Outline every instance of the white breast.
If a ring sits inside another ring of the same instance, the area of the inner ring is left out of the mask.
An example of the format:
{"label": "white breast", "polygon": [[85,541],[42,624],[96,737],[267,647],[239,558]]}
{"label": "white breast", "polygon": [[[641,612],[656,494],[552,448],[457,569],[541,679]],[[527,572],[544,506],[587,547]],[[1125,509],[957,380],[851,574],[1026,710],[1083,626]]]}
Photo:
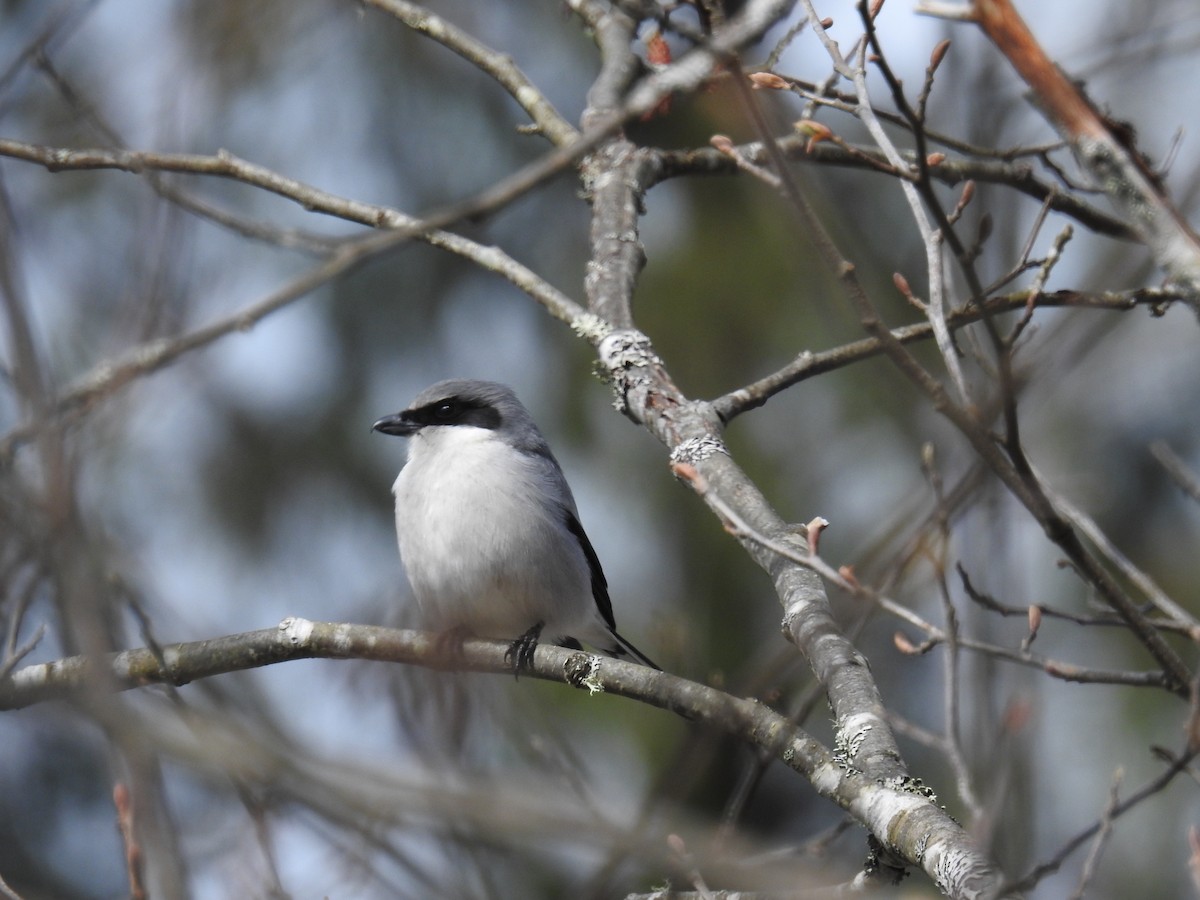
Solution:
{"label": "white breast", "polygon": [[428,624],[439,629],[462,625],[481,637],[515,638],[539,621],[546,622],[545,637],[553,639],[569,634],[588,639],[600,621],[591,593],[589,568],[576,539],[564,526],[562,506],[550,494],[550,459],[519,453],[498,439],[494,431],[466,426],[427,428],[410,439],[409,460],[394,484],[399,547],[414,593]]}

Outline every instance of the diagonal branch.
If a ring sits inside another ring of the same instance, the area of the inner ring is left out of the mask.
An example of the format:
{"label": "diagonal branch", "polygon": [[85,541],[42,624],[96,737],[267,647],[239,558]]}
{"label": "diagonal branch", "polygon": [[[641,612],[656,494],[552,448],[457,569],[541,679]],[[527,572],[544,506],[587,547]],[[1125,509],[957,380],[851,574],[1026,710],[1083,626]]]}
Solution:
{"label": "diagonal branch", "polygon": [[1200,316],[1200,238],[1171,202],[1161,181],[1134,146],[1130,131],[1103,114],[1075,81],[1071,81],[1049,57],[1009,0],[968,0],[963,4],[926,1],[918,4],[918,12],[977,23],[1030,87],[1037,106],[1069,145],[1080,165],[1088,171],[1149,247],[1152,257],[1171,279],[1190,288],[1189,305]]}
{"label": "diagonal branch", "polygon": [[[1187,696],[1192,675],[1187,664],[1096,557],[1087,550],[1076,531],[1057,511],[1024,456],[1012,421],[1003,449],[998,445],[983,416],[974,406],[957,403],[942,383],[920,363],[883,322],[874,303],[858,277],[855,266],[843,254],[785,167],[779,170],[786,197],[791,200],[824,263],[837,280],[866,332],[877,339],[894,366],[925,394],[936,411],[948,419],[967,440],[974,450],[1037,521],[1049,539],[1063,550],[1089,585],[1093,585],[1104,600],[1120,615],[1167,676],[1170,690],[1180,696]],[[824,39],[837,65],[842,56],[827,35]],[[770,536],[771,528],[757,529]]]}
{"label": "diagonal branch", "polygon": [[[644,257],[636,227],[647,185],[654,182],[654,157],[622,140],[614,140],[589,159],[584,178],[592,187],[593,253],[586,284],[590,309],[607,322],[626,327],[620,330],[602,329],[591,336],[616,390],[619,402],[629,417],[649,430],[671,450],[671,462],[694,466],[711,490],[705,497],[719,516],[725,503],[757,534],[787,543],[795,540],[795,534],[723,448],[719,420],[709,405],[689,400],[677,389],[646,336],[632,329],[632,293]],[[902,759],[884,718],[882,701],[864,660],[834,622],[821,579],[812,571],[746,537],[739,539],[748,552],[772,577],[784,608],[786,632],[806,658],[829,694],[840,729],[844,728],[854,764],[878,776],[904,776]],[[719,30],[713,39],[715,45],[723,34]]]}
{"label": "diagonal branch", "polygon": [[[774,542],[806,547],[795,528],[787,525],[728,454],[720,438],[721,424],[710,405],[690,400],[678,390],[647,336],[633,328],[632,297],[644,258],[637,224],[648,187],[656,181],[659,155],[639,148],[616,136],[600,146],[585,162],[583,175],[592,203],[592,255],[585,284],[596,327],[587,332],[615,389],[618,407],[670,448],[672,465],[694,469],[709,489],[702,496],[719,516],[722,508],[732,509],[754,535],[766,535],[767,545],[745,535],[737,537],[748,553],[772,578],[784,610],[784,631],[805,656],[833,706],[839,745],[852,765],[877,778],[907,781],[908,775],[886,718],[881,696],[865,660],[833,619],[822,581],[812,570],[770,549]],[[966,896],[982,884],[985,894],[999,885],[989,864],[981,860],[941,881],[953,894]],[[768,0],[748,4],[728,25],[716,28],[710,46],[731,46],[727,34],[745,18],[773,8]],[[617,99],[593,88],[584,120],[604,117],[604,105]],[[901,875],[900,860],[912,860],[915,848],[909,847],[883,865],[888,879]],[[630,51],[613,41],[602,46],[622,55]],[[610,63],[613,71],[621,71],[619,61]]]}
{"label": "diagonal branch", "polygon": [[553,144],[560,147],[569,145],[579,137],[579,133],[553,106],[545,96],[516,65],[510,57],[487,46],[473,36],[421,6],[404,0],[364,0],[367,4],[383,10],[408,26],[450,49],[488,75],[501,85],[529,115],[539,132],[546,136]]}

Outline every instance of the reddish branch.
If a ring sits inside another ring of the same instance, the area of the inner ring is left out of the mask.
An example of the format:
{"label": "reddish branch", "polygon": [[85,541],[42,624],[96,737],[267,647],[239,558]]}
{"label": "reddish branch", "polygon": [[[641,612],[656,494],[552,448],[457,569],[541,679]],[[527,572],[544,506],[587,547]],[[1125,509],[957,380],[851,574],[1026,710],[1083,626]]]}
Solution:
{"label": "reddish branch", "polygon": [[1072,149],[1080,165],[1089,172],[1150,248],[1154,258],[1172,279],[1188,286],[1192,290],[1191,305],[1200,316],[1200,239],[1171,203],[1157,174],[1151,170],[1133,144],[1132,129],[1103,115],[1079,85],[1068,78],[1051,60],[1009,0],[973,0],[964,7],[928,0],[917,7],[922,12],[975,22],[994,43],[1030,87],[1035,102]]}
{"label": "reddish branch", "polygon": [[144,860],[141,847],[137,840],[134,827],[134,807],[129,789],[124,783],[116,783],[113,792],[113,799],[117,814],[117,824],[124,845],[131,900],[146,900],[147,894],[144,885]]}
{"label": "reddish branch", "polygon": [[1111,137],[1109,127],[1081,89],[1067,78],[1060,68],[1047,56],[1026,24],[1008,0],[974,0],[973,11],[975,20],[1033,90],[1043,111],[1068,139],[1075,140],[1085,136],[1100,139]]}

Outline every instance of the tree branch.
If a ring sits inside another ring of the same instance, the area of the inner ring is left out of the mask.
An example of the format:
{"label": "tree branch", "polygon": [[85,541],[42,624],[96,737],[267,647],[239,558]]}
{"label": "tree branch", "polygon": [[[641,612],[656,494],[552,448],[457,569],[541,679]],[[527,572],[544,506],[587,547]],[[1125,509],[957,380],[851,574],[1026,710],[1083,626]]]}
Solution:
{"label": "tree branch", "polygon": [[[788,365],[757,381],[713,400],[713,408],[724,422],[763,405],[772,397],[791,386],[807,379],[882,354],[884,350],[879,338],[869,337],[824,351],[803,351]],[[1179,288],[1144,288],[1131,291],[1094,293],[1066,290],[1038,295],[1032,299],[1036,307],[1077,307],[1102,310],[1126,311],[1141,306],[1148,306],[1154,314],[1160,314],[1161,309],[1184,295]],[[1017,310],[1029,305],[1031,298],[1026,290],[1012,294],[994,296],[981,303],[960,307],[947,316],[948,325],[954,330],[981,319],[985,315]],[[898,343],[907,344],[928,339],[932,336],[932,326],[926,321],[893,328],[890,333]]]}
{"label": "tree branch", "polygon": [[419,5],[402,0],[364,0],[367,4],[387,12],[408,26],[453,51],[499,83],[530,116],[539,132],[544,135],[556,146],[565,147],[579,138],[579,132],[553,106],[545,96],[516,65],[510,57],[492,49],[471,35]]}
{"label": "tree branch", "polygon": [[[969,180],[1006,186],[1048,205],[1050,209],[1072,218],[1096,233],[1127,240],[1135,240],[1139,237],[1127,224],[1054,185],[1038,178],[1029,163],[1006,160],[982,160],[948,157],[928,165],[930,178],[953,187]],[[787,135],[777,138],[777,143],[789,159],[798,162],[861,169],[877,173],[887,171],[887,158],[878,150],[846,143],[812,142],[804,136]],[[696,174],[733,174],[737,167],[728,157],[709,147],[686,150],[660,151],[663,179]],[[763,142],[752,142],[737,147],[737,151],[744,159],[761,164],[769,159]],[[900,152],[906,169],[916,164],[915,156],[910,152]]]}
{"label": "tree branch", "polygon": [[1149,247],[1152,256],[1169,277],[1190,289],[1189,304],[1200,317],[1200,239],[1169,199],[1160,179],[1133,145],[1132,130],[1103,115],[1079,85],[1069,79],[1047,55],[1009,0],[970,0],[962,8],[941,3],[919,2],[916,11],[972,21],[983,30],[1031,89],[1037,107],[1068,143],[1080,165],[1089,172]]}
{"label": "tree branch", "polygon": [[[978,893],[968,890],[970,880],[986,874],[994,885],[996,876],[988,862],[973,849],[969,838],[920,783],[906,778],[874,779],[835,755],[793,723],[757,701],[739,699],[707,686],[635,664],[544,644],[536,647],[529,675],[539,679],[560,682],[591,693],[613,694],[646,703],[730,734],[768,752],[806,778],[820,794],[853,814],[890,850],[923,869],[943,888],[961,897],[998,896],[994,890]],[[83,696],[112,687],[122,691],[153,684],[183,685],[202,678],[300,659],[364,659],[497,674],[512,673],[505,642],[468,639],[448,655],[434,633],[287,618],[274,628],[200,641],[124,651],[103,658],[76,657],[21,668],[0,685],[0,709],[17,709],[54,699]]]}

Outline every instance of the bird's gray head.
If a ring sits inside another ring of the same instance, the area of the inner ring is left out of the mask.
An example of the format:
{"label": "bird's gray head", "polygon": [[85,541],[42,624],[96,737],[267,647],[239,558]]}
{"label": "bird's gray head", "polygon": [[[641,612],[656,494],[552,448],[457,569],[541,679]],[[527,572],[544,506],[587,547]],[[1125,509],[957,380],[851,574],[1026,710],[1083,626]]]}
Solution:
{"label": "bird's gray head", "polygon": [[396,414],[383,417],[374,423],[372,429],[388,435],[411,436],[427,428],[458,427],[467,426],[495,431],[497,437],[525,452],[546,453],[546,443],[529,413],[509,386],[494,382],[463,379],[452,379],[439,382],[423,390],[407,408]]}

